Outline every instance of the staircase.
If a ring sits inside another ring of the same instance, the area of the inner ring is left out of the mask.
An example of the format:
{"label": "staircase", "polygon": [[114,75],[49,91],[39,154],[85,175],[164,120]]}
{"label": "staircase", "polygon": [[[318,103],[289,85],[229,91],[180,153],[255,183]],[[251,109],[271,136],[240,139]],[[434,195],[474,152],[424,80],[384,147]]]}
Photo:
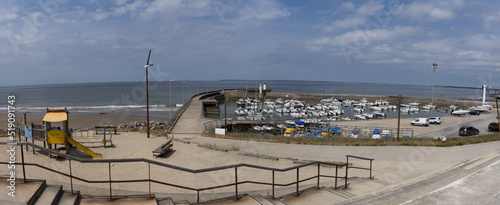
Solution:
{"label": "staircase", "polygon": [[16,179],[15,190],[15,198],[7,195],[10,191],[7,187],[9,185],[6,177],[0,177],[0,196],[0,204],[17,204],[40,205],[68,205],[91,204],[154,204],[158,204],[155,198],[149,199],[151,198],[145,196],[139,197],[130,197],[113,199],[113,201],[109,201],[109,198],[105,197],[83,197],[77,192],[72,193],[67,191],[64,191],[62,185],[47,185],[45,180],[39,180],[27,179],[25,183],[22,179]]}
{"label": "staircase", "polygon": [[[114,196],[111,202],[108,197],[90,197],[86,196],[82,197],[78,192],[71,193],[70,191],[65,191],[61,185],[48,185],[45,180],[39,180],[27,179],[25,183],[22,179],[16,179],[15,190],[15,198],[7,195],[10,191],[7,187],[8,182],[6,177],[0,177],[0,192],[5,194],[0,195],[0,204],[14,204],[45,205],[51,204],[54,205],[61,204],[59,205],[112,204],[126,204],[177,205],[186,205],[195,203],[195,202],[184,200],[177,201],[169,197],[160,199],[144,195],[136,196],[124,196],[120,197]],[[345,190],[341,189],[334,190],[333,187],[322,187],[319,189],[312,187],[307,189],[300,191],[300,198],[293,193],[281,196],[273,199],[269,196],[263,196],[259,194],[247,195],[249,194],[243,194],[239,196],[239,200],[234,200],[234,197],[221,198],[206,202],[203,204],[226,205],[232,204],[247,205],[275,205],[298,204],[328,204],[341,202],[357,196]]]}

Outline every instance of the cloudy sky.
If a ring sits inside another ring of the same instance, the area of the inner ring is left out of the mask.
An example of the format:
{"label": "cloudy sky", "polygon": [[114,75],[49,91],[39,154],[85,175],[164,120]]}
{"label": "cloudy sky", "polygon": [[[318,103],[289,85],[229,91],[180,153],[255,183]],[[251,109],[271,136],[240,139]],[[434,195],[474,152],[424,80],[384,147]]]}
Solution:
{"label": "cloudy sky", "polygon": [[127,81],[140,81],[144,79],[144,68],[149,50],[152,50],[151,61],[155,63],[153,73],[155,80],[208,80],[231,79],[260,80],[301,80],[432,85],[432,63],[438,63],[436,74],[436,84],[479,87],[484,83],[499,87],[500,67],[500,1],[474,1],[448,0],[432,1],[384,0],[362,1],[242,0],[118,0],[114,1],[24,0],[3,0],[0,6],[0,69],[0,86],[36,84]]}

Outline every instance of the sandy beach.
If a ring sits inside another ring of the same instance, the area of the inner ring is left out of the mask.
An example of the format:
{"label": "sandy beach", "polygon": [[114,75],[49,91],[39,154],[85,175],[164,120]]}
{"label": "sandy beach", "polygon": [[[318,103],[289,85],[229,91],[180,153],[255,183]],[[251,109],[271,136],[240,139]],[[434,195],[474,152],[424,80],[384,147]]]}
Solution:
{"label": "sandy beach", "polygon": [[[102,114],[83,115],[75,114],[76,115],[70,114],[69,119],[70,119],[69,126],[74,129],[79,128],[90,128],[95,126],[104,125],[116,125],[129,123],[137,121],[146,121],[146,116],[126,115]],[[27,114],[27,123],[42,124],[42,120],[45,115],[33,115]],[[0,129],[5,129],[7,126],[7,120],[0,120]],[[168,119],[154,117],[150,117],[150,121],[167,121]],[[7,119],[7,114],[0,114],[0,119]],[[18,115],[18,120],[21,120],[22,115]]]}

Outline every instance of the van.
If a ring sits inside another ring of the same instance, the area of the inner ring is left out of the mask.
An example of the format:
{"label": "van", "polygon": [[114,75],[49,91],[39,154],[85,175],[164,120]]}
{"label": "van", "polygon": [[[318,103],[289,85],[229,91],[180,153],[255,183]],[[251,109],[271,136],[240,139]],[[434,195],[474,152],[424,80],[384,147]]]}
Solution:
{"label": "van", "polygon": [[411,122],[411,125],[425,126],[429,126],[429,119],[427,118],[419,118]]}

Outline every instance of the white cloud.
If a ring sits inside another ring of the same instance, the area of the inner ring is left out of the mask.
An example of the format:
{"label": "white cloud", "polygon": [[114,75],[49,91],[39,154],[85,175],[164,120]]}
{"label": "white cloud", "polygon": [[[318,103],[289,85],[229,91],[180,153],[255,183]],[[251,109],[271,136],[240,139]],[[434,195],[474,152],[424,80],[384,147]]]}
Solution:
{"label": "white cloud", "polygon": [[[0,22],[11,20],[17,19],[19,17],[16,13],[11,10],[0,9]],[[13,10],[15,11],[16,9],[14,8]]]}
{"label": "white cloud", "polygon": [[391,53],[392,51],[392,49],[387,45],[389,44],[384,44],[380,46],[376,46],[373,48],[373,52],[378,53]]}
{"label": "white cloud", "polygon": [[402,12],[399,13],[399,16],[412,19],[413,20],[428,20],[432,21],[449,20],[456,18],[456,10],[462,7],[463,5],[462,1],[456,0],[449,1],[430,1],[426,2],[416,1],[407,5],[402,6]]}
{"label": "white cloud", "polygon": [[122,5],[126,4],[128,0],[115,0],[116,4],[118,5]]}
{"label": "white cloud", "polygon": [[492,34],[478,34],[474,35],[468,35],[463,38],[462,42],[466,44],[468,46],[473,48],[482,49],[480,50],[496,49],[500,48],[500,36],[499,36]]}
{"label": "white cloud", "polygon": [[452,40],[448,39],[442,39],[438,40],[431,40],[412,44],[413,47],[418,50],[423,51],[430,53],[438,53],[447,54],[452,52],[455,50],[455,46],[453,46],[457,43]]}
{"label": "white cloud", "polygon": [[458,52],[457,57],[458,58],[463,59],[482,60],[495,60],[496,58],[491,55],[491,54],[479,51],[473,50],[468,50],[466,51],[462,51]]}
{"label": "white cloud", "polygon": [[289,10],[285,8],[281,8],[279,5],[272,1],[268,1],[263,0],[259,1],[254,5],[250,6],[246,6],[242,9],[241,9],[239,13],[239,17],[237,19],[238,21],[259,20],[268,20],[278,18],[286,17],[292,14],[290,12]]}
{"label": "white cloud", "polygon": [[[383,9],[385,5],[373,1],[369,1],[361,6],[353,12],[355,14],[347,16],[347,18],[335,20],[328,25],[323,28],[324,31],[329,32],[341,29],[354,28],[354,27],[362,25],[366,23],[369,16]],[[344,7],[353,8],[347,10],[354,10],[354,5],[350,2],[344,4],[339,8],[344,9]]]}
{"label": "white cloud", "polygon": [[370,1],[360,6],[360,8],[355,11],[356,15],[367,16],[372,15],[376,12],[379,11],[384,8],[384,4],[383,6],[381,3],[373,1]]}
{"label": "white cloud", "polygon": [[355,8],[355,6],[351,3],[353,2],[345,2],[347,3],[342,4],[340,8],[346,10],[354,10]]}
{"label": "white cloud", "polygon": [[499,25],[500,25],[500,12],[498,12],[494,14],[486,15],[483,19],[483,25],[487,28],[493,28]]}

